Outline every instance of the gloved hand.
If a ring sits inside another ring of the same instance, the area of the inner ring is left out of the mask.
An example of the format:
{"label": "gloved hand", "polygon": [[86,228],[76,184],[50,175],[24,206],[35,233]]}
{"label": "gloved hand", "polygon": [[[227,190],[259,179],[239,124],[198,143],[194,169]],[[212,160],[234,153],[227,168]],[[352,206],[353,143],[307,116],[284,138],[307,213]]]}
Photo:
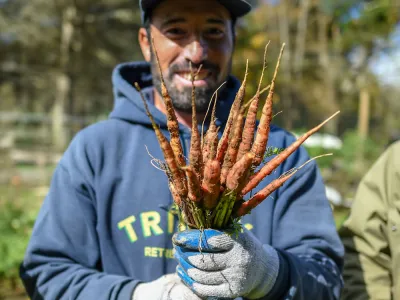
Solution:
{"label": "gloved hand", "polygon": [[[267,245],[263,245],[248,231],[244,231],[236,237],[220,231],[209,229],[202,231],[196,230],[188,230],[177,233],[173,236],[173,240],[175,251],[175,257],[178,261],[177,272],[183,281],[197,294],[201,297],[231,298],[244,297],[251,299],[258,299],[268,294],[274,285],[279,271],[279,256],[275,249]],[[199,244],[201,239],[201,248]]]}
{"label": "gloved hand", "polygon": [[133,293],[132,300],[194,300],[202,300],[198,296],[193,293],[181,280],[177,274],[168,274],[161,277],[156,280],[146,283],[142,283],[138,284]]}

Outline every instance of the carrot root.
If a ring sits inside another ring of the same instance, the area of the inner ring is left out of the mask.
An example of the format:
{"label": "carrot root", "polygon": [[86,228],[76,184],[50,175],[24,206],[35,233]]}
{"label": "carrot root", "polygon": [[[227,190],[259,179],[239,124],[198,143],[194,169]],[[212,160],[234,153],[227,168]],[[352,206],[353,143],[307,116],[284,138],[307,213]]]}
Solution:
{"label": "carrot root", "polygon": [[267,146],[270,129],[270,125],[272,118],[272,111],[273,103],[272,101],[274,93],[275,83],[276,77],[279,69],[280,63],[285,45],[283,44],[280,52],[271,83],[268,95],[263,108],[261,117],[257,132],[253,146],[252,150],[255,154],[255,158],[253,163],[255,167],[256,166],[260,165],[263,159],[263,155]]}
{"label": "carrot root", "polygon": [[256,173],[252,177],[246,185],[241,192],[242,196],[248,193],[254,188],[267,176],[271,174],[273,170],[274,170],[295,151],[312,135],[316,132],[329,121],[341,112],[338,111],[320,124],[310,130],[302,136],[300,137],[288,147],[272,159],[266,164]]}

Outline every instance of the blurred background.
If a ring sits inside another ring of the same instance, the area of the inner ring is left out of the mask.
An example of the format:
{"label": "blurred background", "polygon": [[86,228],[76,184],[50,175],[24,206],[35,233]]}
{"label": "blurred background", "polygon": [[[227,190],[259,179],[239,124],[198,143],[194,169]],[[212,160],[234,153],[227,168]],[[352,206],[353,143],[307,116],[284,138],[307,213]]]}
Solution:
{"label": "blurred background", "polygon": [[[139,13],[136,0],[0,0],[0,299],[26,299],[18,277],[18,266],[22,259],[37,212],[47,192],[54,167],[76,132],[92,123],[106,118],[113,106],[111,75],[113,67],[120,62],[142,59],[137,40],[137,32],[140,26]],[[287,44],[278,77],[275,99],[275,112],[282,112],[274,117],[274,122],[295,134],[302,133],[338,110],[342,112],[305,144],[312,156],[330,152],[335,154],[319,160],[338,228],[345,219],[357,186],[362,176],[388,144],[400,137],[400,49],[399,0],[253,0],[254,12],[239,22],[237,47],[234,59],[233,73],[242,80],[247,58],[250,66],[248,97],[255,93],[261,71],[264,47],[270,40],[266,86],[271,77],[282,42]]]}

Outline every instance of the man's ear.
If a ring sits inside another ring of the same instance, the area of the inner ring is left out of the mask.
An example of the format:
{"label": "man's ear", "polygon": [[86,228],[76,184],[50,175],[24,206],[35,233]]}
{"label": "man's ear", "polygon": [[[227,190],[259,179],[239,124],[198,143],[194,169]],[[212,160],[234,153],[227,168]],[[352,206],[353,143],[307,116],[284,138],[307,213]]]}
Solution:
{"label": "man's ear", "polygon": [[151,46],[149,38],[146,29],[142,27],[142,28],[139,29],[138,38],[139,43],[144,59],[148,62],[150,62],[151,58]]}

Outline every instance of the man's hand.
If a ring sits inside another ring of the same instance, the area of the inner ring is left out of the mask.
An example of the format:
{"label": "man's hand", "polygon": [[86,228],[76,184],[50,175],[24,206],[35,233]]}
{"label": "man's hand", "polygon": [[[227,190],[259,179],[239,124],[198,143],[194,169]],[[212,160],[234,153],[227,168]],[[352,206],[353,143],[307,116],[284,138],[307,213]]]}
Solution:
{"label": "man's hand", "polygon": [[193,300],[202,300],[192,292],[186,285],[182,283],[181,279],[175,274],[169,274],[161,277],[154,281],[139,284],[134,290],[132,300]]}
{"label": "man's hand", "polygon": [[175,257],[178,261],[177,273],[186,284],[197,294],[202,297],[213,297],[228,298],[245,297],[249,299],[257,299],[266,296],[275,284],[279,269],[279,259],[277,251],[269,246],[263,245],[248,231],[239,234],[237,238],[220,231],[209,229],[203,231],[195,230],[187,230],[174,235],[173,240],[175,251]]}

